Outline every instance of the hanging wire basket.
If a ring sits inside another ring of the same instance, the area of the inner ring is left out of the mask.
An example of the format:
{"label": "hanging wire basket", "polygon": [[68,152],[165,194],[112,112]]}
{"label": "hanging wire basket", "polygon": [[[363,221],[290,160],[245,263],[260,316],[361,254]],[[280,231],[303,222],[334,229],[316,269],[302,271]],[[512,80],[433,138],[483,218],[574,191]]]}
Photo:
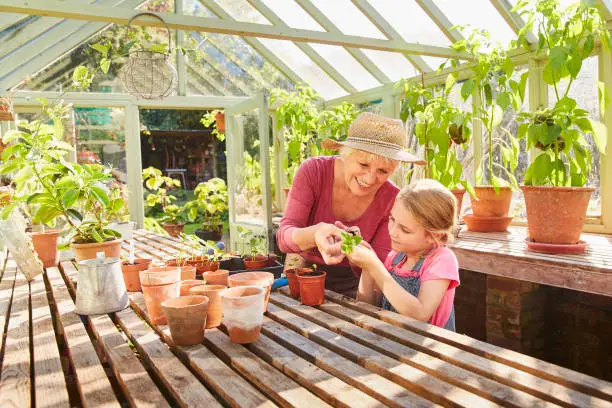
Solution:
{"label": "hanging wire basket", "polygon": [[142,48],[134,50],[130,50],[127,63],[121,68],[118,75],[126,91],[130,94],[138,98],[151,100],[162,99],[168,96],[174,92],[177,81],[177,72],[169,59],[171,51],[171,34],[168,26],[162,18],[152,13],[139,13],[129,20],[127,26],[127,42],[129,42],[129,27],[133,20],[142,16],[150,16],[159,19],[164,25],[168,33],[168,52],[160,52]]}

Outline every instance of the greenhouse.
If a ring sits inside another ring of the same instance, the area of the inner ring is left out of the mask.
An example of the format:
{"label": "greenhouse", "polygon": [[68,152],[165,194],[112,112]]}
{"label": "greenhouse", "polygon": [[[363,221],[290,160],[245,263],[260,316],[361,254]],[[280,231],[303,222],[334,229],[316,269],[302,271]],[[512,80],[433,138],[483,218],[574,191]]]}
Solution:
{"label": "greenhouse", "polygon": [[607,0],[0,0],[0,406],[230,406],[235,407],[312,406],[566,406],[603,407],[612,405],[612,156],[608,145],[612,143],[612,2]]}

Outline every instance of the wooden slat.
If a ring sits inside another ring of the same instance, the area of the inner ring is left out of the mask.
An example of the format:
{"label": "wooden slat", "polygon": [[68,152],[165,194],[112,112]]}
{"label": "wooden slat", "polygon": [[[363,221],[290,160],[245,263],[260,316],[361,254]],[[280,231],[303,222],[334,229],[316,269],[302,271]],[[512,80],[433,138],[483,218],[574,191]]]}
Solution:
{"label": "wooden slat", "polygon": [[190,371],[172,353],[156,333],[137,316],[130,307],[115,314],[121,327],[161,381],[179,406],[184,407],[221,407],[221,405]]}
{"label": "wooden slat", "polygon": [[255,385],[280,406],[285,407],[302,407],[306,408],[323,407],[329,407],[329,405],[274,368],[240,345],[231,342],[228,336],[216,329],[208,329],[206,333],[204,344],[218,355]]}
{"label": "wooden slat", "polygon": [[612,402],[612,383],[608,382],[531,357],[459,334],[395,313],[381,309],[363,302],[359,302],[330,291],[325,291],[326,300],[332,301],[346,307],[405,329],[450,345],[473,354],[507,365],[587,394]]}
{"label": "wooden slat", "polygon": [[[108,315],[104,314],[85,318],[90,325],[91,330],[107,358],[107,362],[124,394],[132,406],[145,407],[165,407],[169,406],[162,394],[130,347],[126,339],[121,335]],[[62,262],[61,266],[66,276],[73,278],[77,272],[72,262]],[[71,283],[71,278],[65,280]]]}
{"label": "wooden slat", "polygon": [[[411,365],[439,379],[505,406],[511,406],[516,408],[526,406],[551,407],[555,404],[548,403],[516,389],[501,384],[488,378],[485,368],[478,374],[452,364],[445,364],[441,360],[421,351],[406,346],[364,329],[319,310],[302,305],[289,297],[274,295],[277,304],[293,313],[308,319],[328,329],[338,333],[356,342],[404,363]],[[470,359],[469,354],[456,349],[455,351]],[[481,358],[486,366],[487,361]]]}
{"label": "wooden slat", "polygon": [[198,377],[214,391],[228,406],[246,408],[270,408],[277,406],[252,386],[217,357],[203,345],[197,345],[186,347],[177,346],[173,344],[168,326],[154,325],[148,319],[142,293],[131,293],[130,298],[132,306],[136,313],[147,321],[155,331],[167,344],[171,345],[176,354],[190,365]]}
{"label": "wooden slat", "polygon": [[276,305],[278,294],[270,298],[267,315],[276,321],[343,356],[388,379],[436,403],[447,406],[482,407],[500,406],[495,403],[434,377],[423,371],[384,355],[301,317],[297,316],[293,313],[282,309]]}
{"label": "wooden slat", "polygon": [[179,251],[190,254],[194,252],[194,249],[185,244],[180,241],[177,242],[174,238],[170,237],[162,236],[153,234],[147,235],[136,233],[135,236],[136,239],[148,244],[155,243],[160,245],[163,247],[168,248],[174,251]]}
{"label": "wooden slat", "polygon": [[16,267],[12,260],[9,265],[7,264],[0,283],[0,353],[3,348],[5,330],[8,319],[15,281]]}
{"label": "wooden slat", "polygon": [[98,407],[119,407],[120,405],[117,399],[87,332],[79,316],[75,311],[75,305],[67,289],[58,269],[54,267],[45,269],[51,287],[58,315],[58,319],[61,325],[77,380],[77,388],[83,406]]}
{"label": "wooden slat", "polygon": [[[567,388],[558,384],[464,351],[440,342],[413,333],[333,303],[327,303],[319,307],[325,313],[309,308],[300,308],[319,324],[325,321],[325,326],[363,344],[407,363],[411,361],[416,364],[440,364],[423,358],[416,358],[418,353],[414,353],[414,348],[462,368],[461,372],[450,370],[448,365],[441,365],[440,370],[445,371],[446,375],[459,381],[466,381],[484,391],[489,390],[494,397],[508,402],[513,401],[519,406],[547,406],[554,405],[540,400],[539,398],[561,405],[570,406],[606,406],[606,402]],[[344,320],[328,319],[330,314]],[[411,347],[408,351],[397,343]],[[499,383],[507,385],[501,387]]]}
{"label": "wooden slat", "polygon": [[[371,372],[359,365],[285,327],[268,318],[264,318],[263,333],[277,344],[281,345],[301,356],[327,372],[331,376],[342,380],[378,400],[387,406],[395,408],[406,407],[433,407],[438,405],[415,394],[379,375]],[[359,400],[366,405],[366,400]],[[303,370],[308,373],[314,370]],[[285,355],[280,353],[279,358]],[[283,372],[287,371],[284,365]]]}
{"label": "wooden slat", "polygon": [[33,345],[35,406],[40,407],[70,407],[70,404],[66,381],[62,367],[59,349],[57,343],[45,286],[43,275],[39,275],[30,282],[32,315],[32,339]]}
{"label": "wooden slat", "polygon": [[23,275],[19,272],[16,279],[9,317],[5,343],[5,349],[0,376],[0,406],[27,407],[31,404],[30,357],[29,285]]}

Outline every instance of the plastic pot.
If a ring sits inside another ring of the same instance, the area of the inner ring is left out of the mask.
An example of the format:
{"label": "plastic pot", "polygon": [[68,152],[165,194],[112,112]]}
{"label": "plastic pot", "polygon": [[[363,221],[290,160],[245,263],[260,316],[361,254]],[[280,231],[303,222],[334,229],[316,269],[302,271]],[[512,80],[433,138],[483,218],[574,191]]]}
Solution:
{"label": "plastic pot", "polygon": [[307,272],[297,275],[300,291],[301,303],[310,306],[316,306],[324,303],[325,284],[326,272],[322,271],[313,271],[311,272]]}
{"label": "plastic pot", "polygon": [[220,295],[221,297],[223,316],[222,321],[228,332],[230,340],[235,343],[243,344],[254,342],[259,338],[263,321],[265,293],[265,288],[254,286],[239,286],[223,290]]}
{"label": "plastic pot", "polygon": [[226,286],[220,285],[200,285],[189,288],[189,295],[199,295],[209,297],[208,312],[206,326],[206,328],[212,328],[217,327],[221,324],[222,318],[221,292],[226,289]]}
{"label": "plastic pot", "polygon": [[198,344],[203,341],[209,300],[206,296],[186,296],[165,300],[162,304],[163,311],[167,319],[173,341],[176,345],[185,346]]}
{"label": "plastic pot", "polygon": [[121,268],[127,291],[132,291],[132,292],[141,290],[140,275],[140,271],[148,269],[152,261],[151,259],[144,259],[136,258],[133,264],[130,264],[128,260],[121,262]]}
{"label": "plastic pot", "polygon": [[300,289],[299,285],[298,274],[311,272],[314,270],[310,268],[294,268],[285,270],[285,274],[287,278],[290,292],[290,295],[295,298],[300,298]]}

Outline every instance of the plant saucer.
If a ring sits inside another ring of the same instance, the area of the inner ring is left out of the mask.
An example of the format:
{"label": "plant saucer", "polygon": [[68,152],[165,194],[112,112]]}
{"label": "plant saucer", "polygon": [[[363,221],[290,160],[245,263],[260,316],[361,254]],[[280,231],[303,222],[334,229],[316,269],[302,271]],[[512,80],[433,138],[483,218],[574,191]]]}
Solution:
{"label": "plant saucer", "polygon": [[542,243],[533,241],[526,237],[525,241],[529,250],[536,252],[551,254],[564,254],[568,255],[583,254],[585,251],[588,245],[585,241],[581,240],[575,244],[558,244]]}

